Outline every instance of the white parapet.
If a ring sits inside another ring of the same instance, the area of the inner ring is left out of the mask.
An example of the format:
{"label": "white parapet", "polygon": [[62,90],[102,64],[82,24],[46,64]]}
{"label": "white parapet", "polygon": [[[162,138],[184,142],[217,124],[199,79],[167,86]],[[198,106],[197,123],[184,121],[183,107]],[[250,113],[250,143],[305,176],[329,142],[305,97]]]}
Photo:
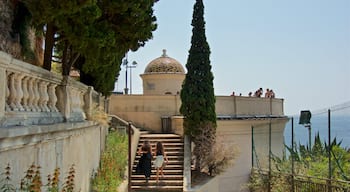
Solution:
{"label": "white parapet", "polygon": [[97,93],[87,86],[69,77],[64,77],[46,70],[40,67],[29,64],[19,60],[15,59],[10,55],[0,51],[0,127],[20,126],[35,125],[52,124],[64,122],[77,122],[86,120],[86,112],[90,113],[93,107],[100,105],[101,100],[95,101],[90,97],[84,96],[93,92],[96,96]]}

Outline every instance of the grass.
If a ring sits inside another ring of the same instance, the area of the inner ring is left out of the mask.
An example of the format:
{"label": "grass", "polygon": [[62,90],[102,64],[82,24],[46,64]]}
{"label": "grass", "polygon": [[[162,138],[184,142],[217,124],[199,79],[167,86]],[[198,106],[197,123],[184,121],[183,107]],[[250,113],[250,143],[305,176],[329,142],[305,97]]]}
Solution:
{"label": "grass", "polygon": [[97,192],[108,191],[117,191],[118,187],[124,179],[124,175],[126,168],[127,164],[128,144],[127,135],[116,132],[111,132],[107,137],[106,148],[101,157],[101,162],[100,167],[97,173],[92,180],[92,186],[93,190]]}

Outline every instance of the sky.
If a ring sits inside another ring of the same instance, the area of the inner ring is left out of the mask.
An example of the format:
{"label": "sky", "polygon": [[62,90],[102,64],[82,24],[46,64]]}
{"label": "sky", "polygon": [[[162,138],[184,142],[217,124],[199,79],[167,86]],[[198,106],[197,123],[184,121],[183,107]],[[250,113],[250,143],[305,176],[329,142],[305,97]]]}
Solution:
{"label": "sky", "polygon": [[[221,96],[230,95],[233,91],[237,94],[241,93],[245,96],[261,87],[273,89],[277,98],[284,98],[284,111],[286,115],[297,115],[302,110],[317,110],[326,109],[339,104],[350,102],[350,0],[344,0],[214,0],[204,0],[204,18],[206,22],[206,36],[211,50],[210,59],[214,76],[214,88],[215,94]],[[134,61],[138,63],[137,67],[132,69],[132,94],[142,94],[142,80],[140,76],[151,61],[161,56],[163,48],[167,50],[167,55],[177,60],[185,67],[189,53],[192,30],[191,26],[193,7],[195,0],[159,0],[154,7],[154,13],[157,18],[158,29],[153,33],[153,38],[135,52],[129,52],[127,57],[130,64]],[[125,87],[125,67],[122,66],[115,90],[122,91]],[[128,69],[128,85],[130,89],[130,69]]]}

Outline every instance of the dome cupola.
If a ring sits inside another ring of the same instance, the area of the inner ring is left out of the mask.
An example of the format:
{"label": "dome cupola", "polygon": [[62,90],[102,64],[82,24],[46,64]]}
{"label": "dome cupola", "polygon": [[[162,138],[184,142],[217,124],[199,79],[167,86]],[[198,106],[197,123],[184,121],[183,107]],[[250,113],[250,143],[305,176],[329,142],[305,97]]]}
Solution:
{"label": "dome cupola", "polygon": [[184,74],[185,72],[183,66],[176,60],[168,56],[165,49],[163,49],[163,53],[162,56],[155,59],[150,62],[147,66],[144,72],[145,74],[156,73],[179,73]]}
{"label": "dome cupola", "polygon": [[144,73],[140,75],[143,81],[143,95],[163,95],[165,94],[170,95],[175,95],[180,93],[182,87],[182,83],[185,77],[185,71],[182,65],[176,60],[168,56],[164,48],[162,56],[155,59],[150,62],[146,67]]}

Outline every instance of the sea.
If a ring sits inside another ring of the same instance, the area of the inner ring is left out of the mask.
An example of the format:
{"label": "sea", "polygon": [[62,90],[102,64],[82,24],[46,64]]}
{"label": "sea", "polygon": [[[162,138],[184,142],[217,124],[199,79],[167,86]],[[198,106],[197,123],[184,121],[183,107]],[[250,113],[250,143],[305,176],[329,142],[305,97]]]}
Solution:
{"label": "sea", "polygon": [[[331,142],[336,137],[337,142],[341,142],[341,146],[347,149],[350,149],[350,114],[337,114],[331,115],[330,122],[330,128]],[[322,114],[318,115],[313,115],[310,120],[311,124],[311,143],[313,143],[315,138],[316,134],[319,134],[322,142],[328,143],[328,114]],[[309,135],[308,128],[304,127],[305,126],[299,124],[299,117],[295,116],[293,121],[294,127],[294,140],[297,145],[301,144],[304,145],[308,145],[309,141]],[[287,146],[291,146],[291,138],[292,132],[291,119],[286,125],[284,132],[284,141]]]}

